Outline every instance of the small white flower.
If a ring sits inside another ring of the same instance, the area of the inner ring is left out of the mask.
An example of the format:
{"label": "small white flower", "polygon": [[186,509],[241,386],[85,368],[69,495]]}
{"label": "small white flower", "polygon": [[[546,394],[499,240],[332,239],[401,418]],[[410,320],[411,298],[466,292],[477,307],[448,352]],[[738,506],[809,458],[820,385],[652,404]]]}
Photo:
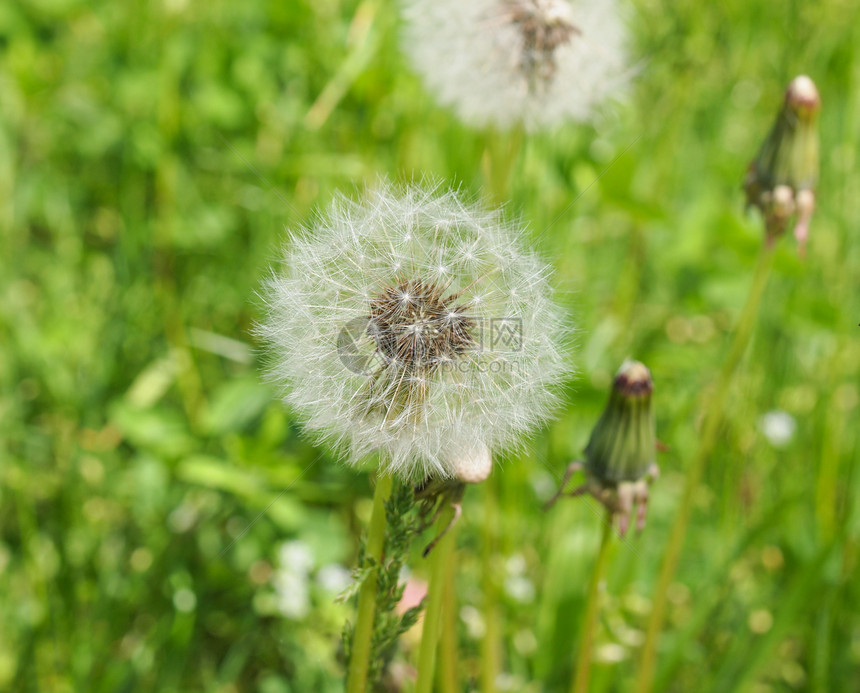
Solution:
{"label": "small white flower", "polygon": [[279,570],[272,575],[272,583],[276,593],[277,607],[281,614],[288,618],[295,620],[301,620],[310,612],[311,606],[308,578],[307,573],[299,573],[286,570]]}
{"label": "small white flower", "polygon": [[280,567],[284,570],[298,574],[306,574],[310,572],[314,565],[314,558],[312,548],[306,543],[299,540],[285,542],[279,547],[278,554],[278,560]]}
{"label": "small white flower", "polygon": [[563,355],[564,321],[552,298],[548,266],[520,245],[517,228],[502,223],[498,213],[465,204],[459,195],[413,185],[400,190],[382,183],[359,203],[336,197],[327,215],[295,238],[285,257],[285,273],[270,280],[267,293],[269,315],[259,331],[276,353],[270,372],[285,388],[285,399],[304,421],[307,430],[346,449],[353,464],[371,452],[378,452],[384,468],[413,479],[430,475],[453,476],[456,458],[471,455],[484,444],[489,450],[508,450],[547,418],[557,401],[556,385],[569,373]]}
{"label": "small white flower", "polygon": [[533,601],[536,593],[534,585],[527,577],[514,575],[506,578],[504,583],[504,587],[506,594],[517,601],[524,603],[529,603]]}
{"label": "small white flower", "polygon": [[306,543],[300,540],[294,540],[282,543],[278,550],[278,569],[273,572],[270,579],[275,591],[275,598],[278,611],[286,617],[295,620],[301,620],[310,612],[311,604],[309,580],[315,562],[312,548]]}
{"label": "small white flower", "polygon": [[460,609],[460,618],[463,622],[470,637],[476,640],[483,638],[486,633],[486,623],[482,614],[475,606],[465,605]]}
{"label": "small white flower", "polygon": [[505,567],[508,574],[512,576],[520,576],[526,573],[527,566],[525,558],[522,554],[514,554],[507,559],[505,563]]}
{"label": "small white flower", "polygon": [[796,429],[796,420],[788,413],[781,410],[774,410],[768,412],[761,417],[760,422],[760,427],[764,435],[773,446],[777,448],[782,448],[787,446],[794,436]]}
{"label": "small white flower", "polygon": [[520,123],[530,130],[545,128],[565,120],[586,121],[597,106],[624,85],[629,74],[625,58],[626,31],[615,0],[404,0],[405,29],[404,46],[418,72],[442,104],[453,107],[463,121],[477,127],[492,125],[503,129]]}
{"label": "small white flower", "polygon": [[340,564],[331,563],[325,565],[320,568],[316,576],[317,581],[321,588],[325,591],[332,594],[339,594],[348,588],[352,581],[352,575],[350,571]]}

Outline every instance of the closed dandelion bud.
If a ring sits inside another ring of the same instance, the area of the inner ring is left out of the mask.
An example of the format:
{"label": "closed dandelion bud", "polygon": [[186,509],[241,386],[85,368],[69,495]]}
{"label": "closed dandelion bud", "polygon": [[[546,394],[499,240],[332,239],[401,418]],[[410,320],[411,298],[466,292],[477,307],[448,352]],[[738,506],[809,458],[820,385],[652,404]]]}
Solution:
{"label": "closed dandelion bud", "polygon": [[790,220],[795,217],[794,235],[802,251],[808,236],[809,223],[815,206],[815,193],[819,172],[819,146],[818,123],[821,102],[815,83],[808,76],[799,76],[792,81],[787,88],[783,105],[771,130],[754,161],[750,165],[744,184],[748,206],[758,207],[764,215],[769,242],[784,232]]}
{"label": "closed dandelion bud", "polygon": [[586,450],[586,471],[597,480],[607,483],[615,483],[640,480],[655,462],[656,454],[655,428],[651,402],[653,386],[648,368],[638,361],[626,361],[616,375],[606,408],[593,431]]}
{"label": "closed dandelion bud", "polygon": [[[651,400],[653,385],[649,369],[640,362],[628,360],[624,362],[615,377],[606,408],[594,428],[585,451],[585,461],[570,463],[558,493],[547,504],[551,505],[563,495],[577,496],[589,494],[602,503],[617,521],[619,533],[623,536],[627,532],[634,506],[637,510],[637,529],[641,530],[645,524],[649,494],[649,483],[660,474],[656,462],[657,443]],[[586,482],[569,493],[564,490],[572,475],[584,470]]]}
{"label": "closed dandelion bud", "polygon": [[420,528],[422,531],[433,524],[446,506],[452,506],[453,514],[447,526],[436,536],[424,550],[424,556],[428,555],[445,534],[451,529],[458,520],[462,512],[461,500],[468,484],[477,484],[487,480],[492,470],[492,453],[484,443],[467,443],[453,449],[449,458],[452,478],[429,477],[415,487],[415,496],[421,503],[419,515],[422,520]]}
{"label": "closed dandelion bud", "polygon": [[492,469],[492,457],[489,449],[482,442],[465,449],[459,454],[452,457],[452,469],[455,479],[463,483],[480,483],[487,479]]}

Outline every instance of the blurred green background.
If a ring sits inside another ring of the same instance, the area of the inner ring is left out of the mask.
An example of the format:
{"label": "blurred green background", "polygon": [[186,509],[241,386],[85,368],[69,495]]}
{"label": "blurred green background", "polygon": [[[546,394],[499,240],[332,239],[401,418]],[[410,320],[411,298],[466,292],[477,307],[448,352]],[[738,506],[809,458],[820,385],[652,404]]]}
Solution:
{"label": "blurred green background", "polygon": [[[398,51],[397,9],[383,0],[146,1],[14,0],[0,4],[0,691],[176,691],[292,693],[340,691],[339,634],[352,607],[334,602],[354,561],[369,508],[369,479],[308,444],[260,377],[260,349],[249,333],[261,310],[256,292],[288,234],[340,190],[353,191],[380,174],[404,180],[430,173],[478,195],[483,138],[434,105]],[[568,406],[525,456],[504,460],[496,475],[502,504],[498,561],[504,622],[502,690],[532,693],[566,690],[586,585],[598,540],[600,513],[593,501],[566,502],[547,515],[539,510],[569,460],[579,454],[604,402],[611,375],[626,355],[646,361],[655,376],[659,437],[668,442],[646,532],[615,547],[597,643],[592,691],[629,691],[654,583],[687,460],[695,446],[698,412],[746,293],[762,233],[760,219],[743,215],[740,182],[794,74],[810,73],[822,91],[822,180],[807,258],[798,259],[791,238],[782,239],[753,342],[736,379],[721,441],[700,489],[662,644],[659,691],[860,691],[860,581],[856,580],[860,534],[858,448],[860,279],[858,143],[860,139],[860,10],[854,1],[798,2],[637,0],[629,6],[636,73],[626,97],[590,126],[569,126],[529,140],[515,172],[510,213],[527,219],[536,246],[554,263],[561,292],[579,327]],[[467,492],[457,568],[459,653],[464,689],[472,691],[482,630],[480,565],[483,488]],[[414,641],[406,637],[403,658],[414,661]]]}

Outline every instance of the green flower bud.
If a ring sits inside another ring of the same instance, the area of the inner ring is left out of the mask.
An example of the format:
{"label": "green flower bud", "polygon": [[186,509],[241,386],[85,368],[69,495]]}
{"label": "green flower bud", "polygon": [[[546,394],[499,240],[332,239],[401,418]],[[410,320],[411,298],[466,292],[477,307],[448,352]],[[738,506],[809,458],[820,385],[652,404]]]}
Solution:
{"label": "green flower bud", "polygon": [[819,172],[819,147],[818,120],[821,104],[817,88],[809,77],[803,75],[794,79],[787,88],[783,105],[769,134],[749,168],[744,183],[748,206],[756,206],[764,215],[768,239],[771,240],[784,232],[790,218],[796,215],[794,234],[802,250],[808,236],[808,228],[815,204],[815,193]]}
{"label": "green flower bud", "polygon": [[602,483],[615,483],[640,480],[656,461],[656,434],[651,402],[653,387],[650,372],[640,361],[624,361],[615,377],[607,406],[595,427],[585,451],[586,458],[585,465],[588,474]]}
{"label": "green flower bud", "polygon": [[[649,484],[660,475],[656,461],[657,443],[651,401],[653,386],[649,369],[639,362],[629,360],[624,362],[616,375],[607,405],[592,433],[585,451],[585,462],[573,461],[568,466],[558,491],[546,504],[547,509],[563,496],[575,497],[587,494],[592,496],[605,506],[613,518],[617,520],[619,534],[626,535],[635,508],[637,530],[642,530],[645,525],[649,495]],[[586,474],[585,483],[571,491],[565,491],[570,478],[582,471]]]}

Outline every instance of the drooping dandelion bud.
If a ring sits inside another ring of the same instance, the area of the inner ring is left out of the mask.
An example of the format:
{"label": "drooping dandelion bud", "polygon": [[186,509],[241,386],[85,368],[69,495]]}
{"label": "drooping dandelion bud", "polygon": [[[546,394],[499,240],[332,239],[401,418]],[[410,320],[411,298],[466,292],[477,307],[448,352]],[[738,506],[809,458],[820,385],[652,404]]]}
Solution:
{"label": "drooping dandelion bud", "polygon": [[651,400],[653,387],[650,371],[640,362],[627,360],[621,367],[614,380],[607,405],[593,430],[585,452],[585,462],[574,462],[570,465],[557,495],[550,501],[550,506],[563,494],[567,482],[574,473],[584,469],[587,482],[568,495],[577,496],[587,493],[599,500],[618,520],[619,531],[622,536],[626,533],[634,506],[637,506],[637,529],[641,530],[645,523],[649,493],[649,482],[656,478],[659,472],[656,462],[657,445]]}
{"label": "drooping dandelion bud", "polygon": [[588,473],[603,482],[615,483],[640,480],[656,460],[656,445],[654,421],[651,403],[653,385],[649,370],[639,361],[626,361],[621,367],[614,380],[607,405],[592,433],[586,449],[586,469]]}
{"label": "drooping dandelion bud", "polygon": [[548,267],[519,243],[518,229],[502,223],[498,213],[465,204],[456,194],[413,186],[400,190],[384,183],[358,203],[337,197],[327,216],[295,238],[285,257],[285,272],[268,283],[269,316],[259,331],[276,353],[271,370],[307,430],[348,450],[351,463],[377,451],[384,469],[416,481],[433,478],[460,478],[467,482],[489,473],[491,450],[515,448],[525,434],[544,421],[557,401],[556,386],[569,372],[563,355],[564,321],[552,298]]}
{"label": "drooping dandelion bud", "polygon": [[451,106],[463,121],[479,128],[490,125],[503,129],[520,124],[530,131],[551,126],[566,120],[584,121],[591,117],[596,107],[625,84],[628,72],[625,59],[626,32],[615,0],[592,2],[579,0],[404,0],[406,24],[404,46],[428,87],[444,105]]}
{"label": "drooping dandelion bud", "polygon": [[450,457],[451,478],[437,478],[429,477],[415,486],[415,497],[420,503],[421,532],[435,522],[446,507],[452,507],[453,513],[450,522],[430,543],[424,550],[424,556],[428,555],[445,534],[456,524],[462,513],[461,500],[465,492],[467,484],[477,484],[486,480],[492,470],[492,454],[485,444],[480,443],[455,450]]}
{"label": "drooping dandelion bud", "polygon": [[802,253],[808,236],[809,225],[815,206],[815,193],[819,172],[819,147],[818,120],[821,104],[817,88],[809,77],[802,75],[794,79],[787,88],[783,105],[771,130],[756,158],[750,165],[744,183],[748,206],[760,208],[764,216],[769,241],[782,234],[792,218],[796,218],[794,234]]}

